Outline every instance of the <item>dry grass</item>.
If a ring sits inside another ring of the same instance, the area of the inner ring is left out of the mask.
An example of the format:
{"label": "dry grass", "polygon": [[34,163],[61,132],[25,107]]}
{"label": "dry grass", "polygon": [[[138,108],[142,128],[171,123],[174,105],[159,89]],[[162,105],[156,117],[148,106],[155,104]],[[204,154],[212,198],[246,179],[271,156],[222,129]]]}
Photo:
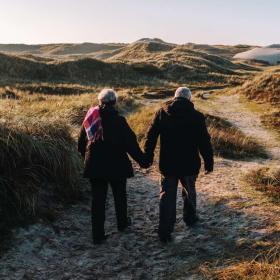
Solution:
{"label": "dry grass", "polygon": [[251,261],[243,261],[226,267],[214,268],[210,268],[209,266],[205,266],[201,267],[201,271],[206,279],[219,280],[280,280],[280,249],[279,245],[266,252]]}
{"label": "dry grass", "polygon": [[270,196],[274,198],[279,202],[280,200],[280,168],[274,167],[264,167],[262,168],[256,169],[249,172],[244,176],[244,181],[245,179],[246,183],[260,191],[264,192]]}
{"label": "dry grass", "polygon": [[273,112],[268,114],[264,114],[261,116],[261,120],[264,125],[269,127],[273,129],[280,135],[280,109],[277,109]]}
{"label": "dry grass", "polygon": [[156,111],[159,107],[158,105],[154,105],[156,106],[147,107],[143,107],[138,111],[128,116],[128,122],[131,127],[137,136],[138,141],[143,145],[147,131],[151,123],[153,118]]}
{"label": "dry grass", "polygon": [[59,199],[68,200],[78,194],[78,186],[77,184],[81,165],[77,154],[74,150],[74,145],[69,131],[69,127],[56,123],[43,123],[39,121],[23,125],[11,123],[0,126],[0,152],[1,156],[0,165],[0,215],[2,226],[12,225],[18,221],[22,221],[27,217],[33,217],[37,216],[39,210],[39,195],[52,185],[51,192],[55,194]]}
{"label": "dry grass", "polygon": [[206,114],[207,119],[206,119],[214,148],[215,155],[221,156],[227,158],[241,159],[253,157],[267,157],[264,148],[260,145],[251,137],[247,136],[236,127],[227,121],[222,119],[219,117]]}
{"label": "dry grass", "polygon": [[261,102],[267,102],[271,104],[276,106],[280,104],[280,73],[271,71],[265,71],[265,72],[258,75],[253,79],[249,80],[240,87],[237,91],[242,94],[244,94],[247,98]]}

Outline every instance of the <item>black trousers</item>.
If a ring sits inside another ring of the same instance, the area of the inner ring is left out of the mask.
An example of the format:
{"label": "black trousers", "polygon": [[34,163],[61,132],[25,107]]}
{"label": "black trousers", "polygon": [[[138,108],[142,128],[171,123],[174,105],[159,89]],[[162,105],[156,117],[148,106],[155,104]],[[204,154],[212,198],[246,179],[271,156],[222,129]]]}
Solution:
{"label": "black trousers", "polygon": [[196,193],[195,184],[197,176],[186,176],[181,178],[170,176],[162,176],[161,180],[160,199],[160,210],[159,229],[158,233],[160,237],[166,237],[170,235],[173,231],[176,220],[176,212],[177,190],[178,184],[180,180],[182,187],[182,196],[184,201],[183,218],[186,223],[196,215]]}
{"label": "black trousers", "polygon": [[105,207],[107,195],[108,187],[110,185],[112,189],[114,199],[116,215],[117,219],[118,229],[122,229],[127,226],[127,203],[126,182],[126,178],[122,178],[120,179],[114,179],[110,180],[104,179],[92,179],[90,180],[92,187],[92,235],[94,240],[102,239],[105,234],[104,228],[105,218]]}

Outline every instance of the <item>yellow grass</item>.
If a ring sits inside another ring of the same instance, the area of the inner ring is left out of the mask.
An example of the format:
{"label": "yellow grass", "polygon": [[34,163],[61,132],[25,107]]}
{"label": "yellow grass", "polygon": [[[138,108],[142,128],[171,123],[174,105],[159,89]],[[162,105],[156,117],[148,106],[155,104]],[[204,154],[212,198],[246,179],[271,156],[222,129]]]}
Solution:
{"label": "yellow grass", "polygon": [[201,268],[202,273],[206,279],[219,280],[280,280],[280,249],[279,245],[262,255],[251,261],[244,261],[224,267],[214,268],[210,268],[206,266],[202,267]]}

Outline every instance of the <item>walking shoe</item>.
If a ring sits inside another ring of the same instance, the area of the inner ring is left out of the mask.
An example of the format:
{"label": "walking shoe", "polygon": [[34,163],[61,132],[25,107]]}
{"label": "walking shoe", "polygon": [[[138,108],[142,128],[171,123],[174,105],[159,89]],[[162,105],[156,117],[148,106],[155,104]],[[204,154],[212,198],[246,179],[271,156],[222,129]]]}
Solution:
{"label": "walking shoe", "polygon": [[108,236],[106,235],[102,236],[104,237],[98,238],[94,238],[93,240],[93,244],[98,245],[102,244],[107,240]]}
{"label": "walking shoe", "polygon": [[126,225],[122,226],[118,226],[118,229],[120,232],[124,232],[130,225],[131,227],[132,221],[133,220],[129,217],[128,216]]}
{"label": "walking shoe", "polygon": [[168,236],[159,236],[159,237],[161,243],[166,244],[172,241],[172,239],[171,235],[166,235]]}
{"label": "walking shoe", "polygon": [[195,216],[187,217],[189,218],[184,219],[185,224],[190,227],[194,226],[199,220],[199,218],[196,214]]}

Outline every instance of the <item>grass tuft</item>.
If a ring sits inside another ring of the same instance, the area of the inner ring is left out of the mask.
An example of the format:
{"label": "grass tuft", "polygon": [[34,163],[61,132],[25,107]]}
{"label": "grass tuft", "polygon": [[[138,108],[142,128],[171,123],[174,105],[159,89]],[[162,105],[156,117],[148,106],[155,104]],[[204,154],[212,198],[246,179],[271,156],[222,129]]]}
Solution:
{"label": "grass tuft", "polygon": [[269,195],[269,196],[275,198],[279,203],[280,199],[280,168],[274,167],[261,167],[263,168],[256,169],[249,172],[244,176],[244,180],[250,185],[254,187],[258,190],[264,192]]}
{"label": "grass tuft", "polygon": [[212,269],[207,266],[201,267],[201,271],[206,279],[219,280],[275,280],[280,279],[280,249],[279,245],[267,252],[259,256],[255,259],[251,261],[246,261],[231,265],[227,267],[216,268]]}
{"label": "grass tuft", "polygon": [[219,117],[207,114],[206,115],[206,120],[212,140],[212,143],[214,147],[214,151],[216,155],[221,156],[227,158],[240,159],[260,157],[267,157],[266,153],[263,147],[259,144],[251,137],[246,136],[245,134],[236,127],[227,121],[222,119]]}
{"label": "grass tuft", "polygon": [[[0,127],[0,152],[1,156],[0,163],[0,217],[2,225],[10,226],[24,220],[28,217],[36,217],[40,210],[40,203],[39,198],[41,193],[47,190],[55,194],[58,199],[65,200],[70,199],[78,194],[77,182],[78,182],[80,170],[80,160],[77,154],[74,150],[74,144],[71,138],[69,127],[56,123],[33,123],[26,126],[16,126],[12,124]],[[51,190],[47,189],[51,186]]]}

